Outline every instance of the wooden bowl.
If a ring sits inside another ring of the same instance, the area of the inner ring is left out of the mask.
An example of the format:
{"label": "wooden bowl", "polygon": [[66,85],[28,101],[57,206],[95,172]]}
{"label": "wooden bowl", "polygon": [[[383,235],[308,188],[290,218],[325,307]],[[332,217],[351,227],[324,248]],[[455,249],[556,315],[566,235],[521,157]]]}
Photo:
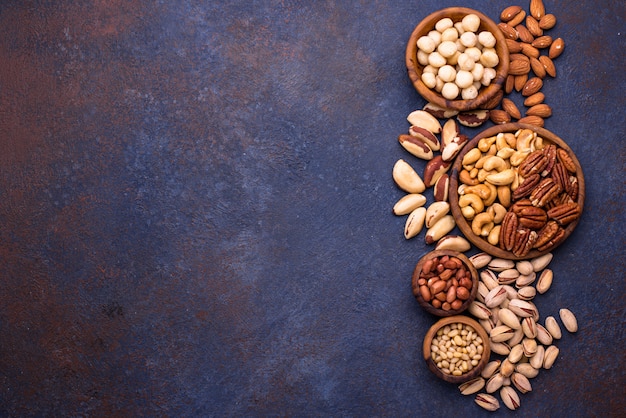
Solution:
{"label": "wooden bowl", "polygon": [[484,239],[474,234],[469,223],[462,214],[459,205],[458,187],[460,183],[459,178],[459,173],[462,169],[462,161],[465,154],[477,146],[480,139],[494,136],[500,133],[510,132],[514,133],[520,129],[531,129],[544,139],[544,143],[556,145],[566,151],[576,166],[576,174],[579,189],[577,201],[582,214],[585,197],[585,183],[581,166],[575,155],[566,142],[553,133],[543,128],[526,124],[510,123],[495,126],[487,129],[480,133],[467,143],[456,158],[450,172],[449,199],[452,213],[458,227],[469,241],[480,249],[496,257],[514,260],[528,259],[540,256],[552,251],[565,241],[572,233],[578,224],[580,217],[565,227],[564,237],[554,245],[542,251],[535,249],[531,250],[527,255],[520,257],[497,246],[492,245]]}
{"label": "wooden bowl", "polygon": [[[450,250],[434,250],[424,255],[417,263],[412,276],[412,289],[414,296],[422,308],[432,314],[441,317],[447,317],[460,314],[465,311],[475,298],[477,293],[479,279],[477,271],[471,262],[464,254]],[[461,260],[465,267],[471,273],[472,286],[468,300],[464,301],[460,308],[455,310],[445,310],[440,308],[436,308],[429,302],[422,297],[418,281],[424,265],[427,261],[436,257],[445,256],[453,256]]]}
{"label": "wooden bowl", "polygon": [[[423,355],[429,369],[438,377],[446,381],[457,385],[478,377],[486,365],[489,361],[491,352],[489,342],[489,337],[483,327],[476,320],[464,315],[458,315],[440,319],[434,324],[426,333],[423,343]],[[435,361],[436,354],[431,351],[432,342],[438,331],[447,325],[455,324],[461,323],[472,327],[482,340],[483,346],[483,351],[477,365],[467,372],[459,376],[445,373],[438,367]]]}
{"label": "wooden bowl", "polygon": [[[509,64],[509,52],[503,35],[495,22],[483,14],[475,10],[461,7],[452,7],[437,11],[429,15],[416,26],[408,41],[405,59],[409,78],[420,95],[429,102],[436,104],[444,108],[463,111],[481,108],[501,90],[508,74]],[[495,36],[496,40],[495,48],[499,58],[499,64],[495,67],[496,75],[489,86],[481,88],[477,97],[470,100],[448,100],[435,90],[428,88],[421,80],[423,66],[417,61],[417,39],[434,29],[436,22],[443,18],[449,17],[456,23],[469,14],[476,14],[480,19],[479,31],[487,30]]]}

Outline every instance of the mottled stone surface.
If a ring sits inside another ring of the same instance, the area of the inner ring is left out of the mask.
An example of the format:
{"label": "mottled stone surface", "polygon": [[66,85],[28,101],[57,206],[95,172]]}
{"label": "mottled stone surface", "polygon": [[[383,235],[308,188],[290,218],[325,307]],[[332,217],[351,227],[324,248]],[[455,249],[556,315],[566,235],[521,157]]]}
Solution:
{"label": "mottled stone surface", "polygon": [[[435,319],[422,312],[410,292],[410,276],[417,259],[430,249],[420,236],[408,242],[401,236],[405,218],[392,216],[390,207],[402,195],[390,177],[394,161],[409,157],[395,139],[408,128],[405,115],[425,104],[409,83],[404,64],[404,46],[413,28],[427,13],[458,3],[447,1],[142,1],[138,0],[34,1],[6,0],[0,4],[0,416],[370,416],[481,415],[481,410],[449,384],[436,380],[420,359],[421,339]],[[625,142],[624,3],[619,1],[546,1],[546,8],[560,19],[552,33],[565,39],[566,52],[556,61],[558,76],[543,87],[554,113],[545,126],[570,144],[583,166],[588,189],[584,215],[575,233],[555,252],[553,289],[536,301],[543,315],[557,315],[559,307],[568,307],[579,317],[580,331],[559,341],[560,354],[554,368],[533,380],[534,392],[523,396],[518,416],[617,416],[624,411],[624,205]],[[508,2],[467,1],[463,3],[496,18]]]}

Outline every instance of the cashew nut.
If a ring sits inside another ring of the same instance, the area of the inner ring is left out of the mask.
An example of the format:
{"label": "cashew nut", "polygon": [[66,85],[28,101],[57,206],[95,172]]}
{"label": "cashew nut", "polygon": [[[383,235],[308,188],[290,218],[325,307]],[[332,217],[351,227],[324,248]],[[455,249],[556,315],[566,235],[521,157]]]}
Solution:
{"label": "cashew nut", "polygon": [[487,212],[491,214],[493,216],[493,220],[495,224],[500,224],[502,221],[507,212],[507,210],[502,204],[498,203],[494,203],[487,208]]}
{"label": "cashew nut", "polygon": [[509,168],[505,160],[497,156],[490,156],[483,162],[483,169],[489,171],[495,170],[499,172]]}
{"label": "cashew nut", "polygon": [[468,207],[461,208],[461,212],[466,220],[472,220],[476,213],[472,207],[470,206],[466,206]]}
{"label": "cashew nut", "polygon": [[501,186],[511,184],[515,180],[516,176],[516,172],[512,169],[507,169],[500,172],[494,174],[490,174],[485,177],[485,180],[492,184],[497,186]]}
{"label": "cashew nut", "polygon": [[493,136],[492,137],[482,138],[478,141],[477,148],[482,152],[487,152],[491,146],[491,145],[495,143],[497,137]]}
{"label": "cashew nut", "polygon": [[485,183],[490,190],[490,194],[488,198],[483,201],[484,205],[488,206],[492,205],[495,201],[497,197],[497,187],[492,184],[488,182]]}
{"label": "cashew nut", "polygon": [[490,230],[487,231],[487,235],[483,235],[483,228],[491,223],[493,229],[493,216],[487,212],[483,212],[477,214],[472,221],[471,227],[472,231],[475,235],[482,236],[487,236]]}
{"label": "cashew nut", "polygon": [[484,204],[482,200],[478,195],[471,193],[467,193],[459,198],[459,206],[462,208],[469,206],[471,206],[474,211],[478,214],[484,211]]}
{"label": "cashew nut", "polygon": [[479,183],[478,179],[470,175],[470,172],[464,169],[459,172],[459,179],[461,183],[469,185],[475,185]]}
{"label": "cashew nut", "polygon": [[462,162],[463,165],[469,165],[473,164],[477,161],[482,157],[481,151],[477,148],[473,148],[464,155]]}
{"label": "cashew nut", "polygon": [[496,246],[499,242],[499,237],[501,229],[501,225],[497,225],[492,228],[487,237],[487,241],[492,245]]}
{"label": "cashew nut", "polygon": [[463,193],[460,194],[472,194],[472,193],[477,195],[483,200],[485,200],[489,198],[491,194],[491,189],[485,184],[479,184],[475,185],[469,186],[464,187]]}
{"label": "cashew nut", "polygon": [[496,146],[498,151],[509,146],[505,136],[504,137],[504,133],[499,133],[496,137]]}
{"label": "cashew nut", "polygon": [[522,153],[526,153],[531,152],[531,147],[534,140],[536,136],[535,132],[529,129],[523,129],[518,131],[516,144],[516,149]]}

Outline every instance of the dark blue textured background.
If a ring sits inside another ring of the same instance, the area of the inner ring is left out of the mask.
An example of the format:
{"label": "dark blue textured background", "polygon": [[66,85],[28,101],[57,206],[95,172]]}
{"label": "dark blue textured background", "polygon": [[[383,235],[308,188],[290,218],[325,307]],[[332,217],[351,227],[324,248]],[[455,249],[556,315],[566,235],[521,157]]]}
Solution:
{"label": "dark blue textured background", "polygon": [[[408,128],[406,114],[425,105],[407,80],[403,51],[414,26],[428,14],[446,6],[474,7],[496,20],[507,2],[395,1],[144,1],[140,0],[34,1],[6,0],[0,6],[0,416],[479,416],[484,412],[452,386],[433,377],[421,359],[421,339],[435,319],[421,310],[411,294],[410,279],[415,262],[428,250],[422,235],[408,242],[402,234],[405,219],[391,215],[391,207],[403,193],[392,183],[391,168],[398,158],[410,158],[395,139]],[[580,331],[557,342],[561,351],[555,367],[533,379],[534,392],[522,396],[522,408],[509,416],[619,416],[624,414],[624,284],[625,62],[623,57],[626,7],[622,1],[545,1],[547,10],[557,15],[558,25],[549,33],[566,41],[565,53],[555,61],[558,77],[546,80],[543,90],[555,112],[545,126],[570,144],[583,166],[587,188],[585,213],[576,231],[555,253],[553,289],[536,301],[544,318],[567,306],[579,317]]]}

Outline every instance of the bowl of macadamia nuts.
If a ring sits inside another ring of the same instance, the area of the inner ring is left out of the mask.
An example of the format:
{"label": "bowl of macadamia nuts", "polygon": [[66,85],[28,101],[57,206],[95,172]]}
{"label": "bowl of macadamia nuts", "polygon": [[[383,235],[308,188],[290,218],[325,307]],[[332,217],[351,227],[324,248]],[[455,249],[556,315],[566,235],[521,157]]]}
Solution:
{"label": "bowl of macadamia nuts", "polygon": [[566,142],[550,131],[533,125],[517,123],[511,123],[494,126],[483,131],[466,144],[454,161],[450,174],[449,197],[451,210],[457,225],[467,239],[480,249],[496,257],[517,260],[533,258],[550,252],[563,243],[574,230],[582,215],[585,197],[585,184],[581,165]]}
{"label": "bowl of macadamia nuts", "polygon": [[416,26],[409,39],[406,50],[406,64],[409,77],[419,94],[429,102],[446,109],[464,111],[489,107],[490,102],[497,101],[508,73],[509,61],[509,54],[505,39],[495,22],[476,10],[460,7],[451,7],[432,13]]}

